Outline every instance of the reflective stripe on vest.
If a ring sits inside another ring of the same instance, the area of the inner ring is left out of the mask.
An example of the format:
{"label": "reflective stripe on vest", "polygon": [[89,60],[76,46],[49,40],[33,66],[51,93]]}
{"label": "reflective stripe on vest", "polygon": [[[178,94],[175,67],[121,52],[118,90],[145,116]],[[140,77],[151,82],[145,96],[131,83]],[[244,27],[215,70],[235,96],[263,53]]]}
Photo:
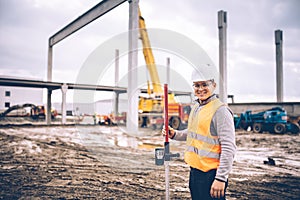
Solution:
{"label": "reflective stripe on vest", "polygon": [[217,136],[212,136],[210,132],[210,125],[213,117],[215,113],[220,106],[225,105],[217,99],[216,99],[203,106],[199,111],[199,105],[195,105],[192,110],[190,114],[188,127],[187,146],[186,151],[184,156],[185,158],[185,162],[192,167],[206,172],[212,169],[216,169],[218,167],[220,160],[221,147]]}
{"label": "reflective stripe on vest", "polygon": [[189,146],[188,146],[186,150],[186,151],[193,152],[194,152],[200,156],[205,157],[218,159],[220,158],[220,154],[218,153],[211,152],[203,150],[200,150],[195,147]]}

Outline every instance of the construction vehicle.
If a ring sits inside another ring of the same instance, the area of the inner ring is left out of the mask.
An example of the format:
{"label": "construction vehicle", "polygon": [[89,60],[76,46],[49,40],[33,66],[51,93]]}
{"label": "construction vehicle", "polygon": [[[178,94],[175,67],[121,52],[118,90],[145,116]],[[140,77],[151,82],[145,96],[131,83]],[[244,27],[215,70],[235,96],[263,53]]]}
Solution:
{"label": "construction vehicle", "polygon": [[[147,94],[139,97],[139,103],[138,107],[139,113],[139,125],[142,127],[148,127],[149,125],[153,128],[161,128],[163,125],[163,108],[164,102],[162,85],[161,85],[151,46],[146,27],[144,19],[141,14],[140,8],[139,10],[139,26],[140,38],[142,42],[143,47],[143,51],[144,57],[151,80],[152,84],[152,89],[151,91],[149,80],[147,82]],[[183,128],[187,123],[189,114],[191,110],[191,104],[181,104],[176,101],[174,93],[168,93],[169,117],[169,123],[173,128],[178,129]]]}
{"label": "construction vehicle", "polygon": [[240,128],[246,130],[250,129],[254,132],[257,133],[261,133],[265,131],[267,132],[281,134],[289,132],[293,134],[298,134],[300,130],[299,125],[296,123],[292,123],[288,121],[287,112],[281,107],[274,107],[274,108],[253,114],[251,110],[247,110],[246,112],[240,114],[240,116],[235,116],[234,118],[235,124],[235,128],[238,129]]}
{"label": "construction vehicle", "polygon": [[[142,93],[139,97],[138,112],[139,110],[139,126],[142,127],[162,128],[164,123],[163,116],[163,108],[164,102],[162,85],[161,85],[151,46],[146,27],[144,19],[141,14],[140,8],[139,10],[139,28],[140,38],[142,42],[143,48],[143,53],[144,57],[151,80],[151,85],[148,79],[147,82],[147,93]],[[191,110],[191,104],[186,104],[178,103],[175,98],[175,94],[170,92],[169,91],[168,100],[169,122],[170,126],[176,129],[181,129],[186,127],[188,121],[188,117]],[[98,124],[102,125],[121,124],[126,123],[126,114],[123,113],[122,115],[111,115],[101,116],[101,123]],[[152,85],[152,88],[149,86]]]}
{"label": "construction vehicle", "polygon": [[[33,119],[38,119],[42,118],[45,119],[46,113],[45,106],[41,105],[35,105],[30,103],[26,103],[24,104],[11,106],[7,109],[4,112],[0,113],[0,118],[9,117],[24,117],[29,116]],[[57,115],[57,111],[54,109],[52,109],[51,112],[51,118],[54,119]],[[16,111],[21,110],[26,108],[30,108],[30,112],[20,112],[13,113]]]}

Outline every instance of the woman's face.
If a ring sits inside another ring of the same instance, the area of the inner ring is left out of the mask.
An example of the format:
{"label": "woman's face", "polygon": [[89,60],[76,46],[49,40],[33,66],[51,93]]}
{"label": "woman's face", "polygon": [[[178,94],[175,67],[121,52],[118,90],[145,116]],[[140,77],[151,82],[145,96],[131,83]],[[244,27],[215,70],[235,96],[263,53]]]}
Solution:
{"label": "woman's face", "polygon": [[194,82],[193,86],[195,95],[196,96],[200,99],[198,100],[205,100],[211,96],[211,94],[212,96],[216,87],[216,83],[214,81],[208,80],[209,81],[204,81]]}

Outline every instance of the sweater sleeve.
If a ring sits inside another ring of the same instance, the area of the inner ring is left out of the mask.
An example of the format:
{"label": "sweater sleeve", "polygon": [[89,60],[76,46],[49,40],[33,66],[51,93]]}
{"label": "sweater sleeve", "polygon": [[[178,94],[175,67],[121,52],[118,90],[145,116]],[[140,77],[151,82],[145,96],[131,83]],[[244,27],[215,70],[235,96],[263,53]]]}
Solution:
{"label": "sweater sleeve", "polygon": [[234,157],[236,153],[235,132],[234,125],[233,116],[231,112],[228,107],[224,106],[221,106],[216,112],[213,118],[213,123],[211,127],[211,133],[213,134],[215,133],[218,137],[221,147],[220,164],[217,170],[216,178],[220,180],[227,181],[228,177],[229,174],[232,168]]}
{"label": "sweater sleeve", "polygon": [[174,140],[181,141],[186,141],[188,130],[186,129],[182,130],[176,130],[175,132],[175,136],[173,138]]}

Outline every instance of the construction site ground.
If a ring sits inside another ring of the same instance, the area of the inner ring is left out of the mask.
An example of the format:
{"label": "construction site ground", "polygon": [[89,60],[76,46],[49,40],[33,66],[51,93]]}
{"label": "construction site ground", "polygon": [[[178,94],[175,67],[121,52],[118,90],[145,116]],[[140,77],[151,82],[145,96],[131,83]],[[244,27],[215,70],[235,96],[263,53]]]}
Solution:
{"label": "construction site ground", "polygon": [[[154,148],[163,147],[164,139],[158,130],[140,129],[138,133],[126,134],[122,127],[115,126],[111,127],[94,125],[88,125],[46,126],[42,124],[31,125],[20,121],[12,125],[6,121],[0,121],[0,199],[165,199],[165,167],[154,165]],[[276,135],[268,133],[257,134],[245,132],[236,132],[236,141],[238,150],[230,177],[227,199],[231,200],[236,199],[300,199],[300,135]],[[180,153],[180,157],[170,161],[170,199],[190,199],[188,185],[189,167],[183,162],[184,142],[171,141],[171,153]]]}

